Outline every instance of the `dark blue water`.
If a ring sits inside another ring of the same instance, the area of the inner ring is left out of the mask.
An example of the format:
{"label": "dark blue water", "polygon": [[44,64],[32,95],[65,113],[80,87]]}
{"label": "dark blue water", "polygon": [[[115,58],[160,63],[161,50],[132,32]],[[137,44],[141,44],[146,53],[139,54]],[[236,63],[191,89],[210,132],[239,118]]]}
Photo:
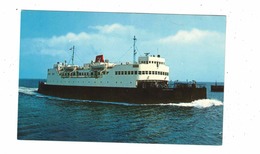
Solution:
{"label": "dark blue water", "polygon": [[208,99],[195,101],[190,103],[172,104],[165,105],[161,104],[153,105],[142,105],[120,104],[108,102],[95,102],[75,100],[57,98],[41,95],[36,92],[39,80],[19,80],[18,122],[18,139],[25,140],[47,140],[70,141],[114,142],[133,143],[149,143],[172,144],[185,144],[208,145],[222,145],[223,107],[223,93],[210,92],[210,85],[215,83],[205,83],[208,90]]}

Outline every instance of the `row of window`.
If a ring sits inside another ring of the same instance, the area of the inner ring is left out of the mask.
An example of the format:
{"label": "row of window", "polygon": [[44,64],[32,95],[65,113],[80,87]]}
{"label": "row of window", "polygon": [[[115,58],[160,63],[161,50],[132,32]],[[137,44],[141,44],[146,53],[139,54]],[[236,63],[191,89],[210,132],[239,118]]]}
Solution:
{"label": "row of window", "polygon": [[[65,72],[60,74],[60,75],[65,76],[91,76],[104,75],[110,73],[107,71],[105,72]],[[54,75],[54,73],[48,73],[48,75]]]}
{"label": "row of window", "polygon": [[147,63],[152,64],[166,64],[164,62],[152,61],[139,61],[140,64],[149,64]]}
{"label": "row of window", "polygon": [[[115,75],[163,75],[168,76],[169,74],[168,72],[158,71],[115,71]],[[62,76],[81,76],[90,77],[94,76],[105,75],[109,73],[108,71],[104,72],[66,72],[59,74]],[[54,73],[48,73],[48,75],[54,75]]]}
{"label": "row of window", "polygon": [[115,71],[115,75],[138,75],[136,74],[141,75],[163,75],[168,76],[169,74],[168,72],[158,71]]}

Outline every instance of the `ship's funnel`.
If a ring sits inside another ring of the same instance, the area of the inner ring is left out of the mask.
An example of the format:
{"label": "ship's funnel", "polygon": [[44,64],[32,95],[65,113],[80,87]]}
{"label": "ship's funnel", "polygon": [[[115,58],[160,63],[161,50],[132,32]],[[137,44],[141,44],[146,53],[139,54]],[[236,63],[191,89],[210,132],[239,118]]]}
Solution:
{"label": "ship's funnel", "polygon": [[95,61],[96,62],[104,62],[104,56],[102,55],[97,55]]}

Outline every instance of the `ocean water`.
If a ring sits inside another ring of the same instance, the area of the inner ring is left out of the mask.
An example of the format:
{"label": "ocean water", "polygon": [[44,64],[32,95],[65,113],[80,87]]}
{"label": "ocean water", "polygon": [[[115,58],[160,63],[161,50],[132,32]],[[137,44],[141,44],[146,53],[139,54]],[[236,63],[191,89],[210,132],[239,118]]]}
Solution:
{"label": "ocean water", "polygon": [[42,95],[37,93],[37,88],[39,80],[33,79],[19,79],[19,86],[18,113],[18,131],[17,138],[20,140],[41,140],[64,141],[108,142],[135,143],[181,144],[204,145],[222,145],[223,107],[223,93],[215,92],[210,92],[210,85],[215,83],[202,83],[207,87],[208,93],[208,99],[198,100],[188,103],[178,103],[147,105],[135,105],[126,103],[100,102],[85,101],[81,100],[59,98]]}

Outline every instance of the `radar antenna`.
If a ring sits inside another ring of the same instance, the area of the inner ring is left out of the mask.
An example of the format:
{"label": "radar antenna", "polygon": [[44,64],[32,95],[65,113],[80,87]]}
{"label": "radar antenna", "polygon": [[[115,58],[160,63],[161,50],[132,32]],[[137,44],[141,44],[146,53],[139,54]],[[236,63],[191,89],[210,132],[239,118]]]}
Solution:
{"label": "radar antenna", "polygon": [[146,55],[144,56],[149,56],[150,53],[146,52],[148,53],[143,53]]}

